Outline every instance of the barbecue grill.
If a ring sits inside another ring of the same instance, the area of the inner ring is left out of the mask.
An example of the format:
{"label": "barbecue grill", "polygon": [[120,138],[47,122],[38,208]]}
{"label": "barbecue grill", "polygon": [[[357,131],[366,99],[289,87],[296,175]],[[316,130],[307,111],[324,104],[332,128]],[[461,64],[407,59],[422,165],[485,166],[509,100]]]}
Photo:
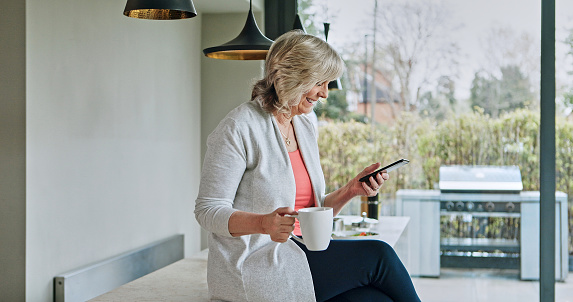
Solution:
{"label": "barbecue grill", "polygon": [[[522,280],[535,280],[539,278],[539,191],[524,191],[519,166],[440,166],[439,190],[401,190],[397,192],[397,215],[410,216],[410,264],[409,271],[411,275],[420,276],[439,277],[440,267],[497,268],[518,269]],[[568,272],[568,260],[567,195],[556,191],[556,280],[564,280]]]}

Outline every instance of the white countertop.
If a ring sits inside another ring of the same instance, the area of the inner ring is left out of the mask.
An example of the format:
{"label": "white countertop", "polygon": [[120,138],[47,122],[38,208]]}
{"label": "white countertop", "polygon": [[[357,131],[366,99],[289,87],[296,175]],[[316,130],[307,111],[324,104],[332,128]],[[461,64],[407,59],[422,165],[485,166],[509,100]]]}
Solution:
{"label": "white countertop", "polygon": [[[208,251],[206,249],[190,257],[183,259],[126,284],[107,293],[90,300],[92,302],[129,301],[184,301],[188,302],[199,301],[204,302],[209,301],[206,275],[207,269],[207,255]],[[409,217],[384,216],[380,218],[378,223],[370,229],[380,235],[363,237],[366,239],[377,239],[382,240],[395,247],[400,237],[406,229],[410,219]]]}

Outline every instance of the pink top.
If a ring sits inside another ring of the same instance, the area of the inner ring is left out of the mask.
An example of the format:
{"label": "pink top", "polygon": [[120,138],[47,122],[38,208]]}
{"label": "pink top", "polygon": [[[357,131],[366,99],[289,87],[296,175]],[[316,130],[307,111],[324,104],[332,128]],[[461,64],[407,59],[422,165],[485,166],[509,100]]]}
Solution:
{"label": "pink top", "polygon": [[[289,156],[293,170],[296,186],[295,211],[303,208],[315,206],[315,200],[312,187],[311,181],[304,163],[299,150],[298,149],[292,152],[289,152]],[[301,235],[299,221],[295,219],[295,228],[293,232],[294,234],[299,236]]]}

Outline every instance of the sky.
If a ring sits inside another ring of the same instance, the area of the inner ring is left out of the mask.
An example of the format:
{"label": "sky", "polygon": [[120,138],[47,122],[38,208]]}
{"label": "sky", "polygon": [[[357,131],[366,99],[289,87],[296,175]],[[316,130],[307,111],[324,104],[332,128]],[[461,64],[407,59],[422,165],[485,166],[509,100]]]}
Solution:
{"label": "sky", "polygon": [[[461,25],[451,33],[461,49],[463,60],[460,70],[460,80],[458,84],[458,97],[465,97],[469,96],[469,86],[475,72],[485,60],[484,49],[482,45],[486,34],[492,27],[508,27],[519,33],[526,32],[540,40],[541,24],[541,0],[441,0],[399,0],[403,1],[425,1],[444,2],[452,10],[452,23]],[[319,5],[318,14],[326,22],[330,22],[329,43],[336,47],[343,47],[347,39],[360,39],[364,42],[364,34],[372,32],[372,26],[373,22],[371,16],[374,9],[374,0],[312,0]],[[573,0],[556,0],[556,24],[557,40],[564,40],[564,28],[573,28]],[[563,57],[564,48],[557,42],[557,57]],[[378,9],[382,10],[389,0],[378,0]],[[557,70],[557,74],[565,74],[565,70]]]}

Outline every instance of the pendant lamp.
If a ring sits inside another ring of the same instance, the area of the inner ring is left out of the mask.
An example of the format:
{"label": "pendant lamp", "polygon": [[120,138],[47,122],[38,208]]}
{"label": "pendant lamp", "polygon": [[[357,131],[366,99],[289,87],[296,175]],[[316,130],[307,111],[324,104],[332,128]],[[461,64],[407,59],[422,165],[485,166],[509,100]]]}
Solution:
{"label": "pendant lamp", "polygon": [[171,20],[191,18],[196,16],[197,14],[193,4],[192,0],[128,0],[125,7],[123,14],[129,17],[141,19],[164,20]]}
{"label": "pendant lamp", "polygon": [[[340,78],[337,78],[336,80],[329,82],[328,87],[329,90],[338,90],[342,89]],[[329,30],[330,24],[330,23],[323,23],[324,27],[325,39],[327,42]]]}
{"label": "pendant lamp", "polygon": [[328,87],[329,90],[340,90],[342,87],[341,83],[340,78],[337,78],[336,80],[329,82]]}
{"label": "pendant lamp", "polygon": [[293,30],[297,30],[295,29],[302,30],[305,34],[306,32],[306,31],[301,21],[299,14],[297,13],[295,16],[295,18],[293,26]]}
{"label": "pendant lamp", "polygon": [[250,7],[246,22],[244,27],[240,34],[234,39],[219,46],[207,48],[203,50],[205,56],[216,59],[239,60],[264,60],[270,47],[274,41],[270,40],[262,34],[257,25],[252,10],[252,0],[250,2]]}

